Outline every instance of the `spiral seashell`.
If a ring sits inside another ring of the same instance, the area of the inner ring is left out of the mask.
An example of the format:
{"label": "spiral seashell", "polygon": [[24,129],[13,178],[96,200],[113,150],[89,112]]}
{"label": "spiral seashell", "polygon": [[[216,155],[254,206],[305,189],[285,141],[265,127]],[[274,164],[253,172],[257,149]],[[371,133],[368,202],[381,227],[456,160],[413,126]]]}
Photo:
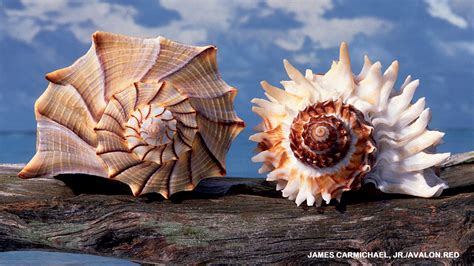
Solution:
{"label": "spiral seashell", "polygon": [[363,69],[358,76],[352,73],[347,45],[342,43],[340,49],[340,57],[338,62],[334,62],[326,74],[315,74],[307,69],[305,77],[284,59],[284,65],[291,80],[281,82],[285,90],[270,85],[264,80],[261,84],[268,99],[253,99],[253,111],[262,117],[263,121],[255,129],[259,132],[251,136],[250,140],[258,142],[258,154],[251,159],[255,162],[263,162],[259,173],[269,172],[266,180],[277,182],[277,190],[282,190],[283,196],[295,201],[298,206],[306,200],[308,206],[321,205],[323,199],[327,204],[333,199],[340,200],[342,192],[357,189],[364,183],[373,182],[382,192],[406,194],[423,197],[438,196],[448,185],[435,174],[433,167],[447,158],[449,153],[434,153],[435,146],[441,141],[444,133],[426,129],[430,118],[430,109],[426,108],[424,97],[411,104],[415,90],[419,84],[418,80],[412,81],[409,75],[398,92],[394,88],[399,66],[396,60],[382,75],[380,62],[372,63],[366,55]]}
{"label": "spiral seashell", "polygon": [[113,179],[128,184],[135,196],[156,191],[166,198],[177,192],[191,190],[205,177],[226,175],[225,158],[232,141],[244,127],[244,123],[233,110],[233,103],[237,90],[227,85],[220,77],[216,63],[216,48],[212,46],[198,47],[180,44],[162,37],[154,39],[141,39],[97,31],[92,37],[92,46],[88,52],[69,67],[49,73],[46,77],[51,83],[35,104],[35,113],[38,124],[37,153],[18,175],[24,178],[51,176],[68,173],[84,173]]}

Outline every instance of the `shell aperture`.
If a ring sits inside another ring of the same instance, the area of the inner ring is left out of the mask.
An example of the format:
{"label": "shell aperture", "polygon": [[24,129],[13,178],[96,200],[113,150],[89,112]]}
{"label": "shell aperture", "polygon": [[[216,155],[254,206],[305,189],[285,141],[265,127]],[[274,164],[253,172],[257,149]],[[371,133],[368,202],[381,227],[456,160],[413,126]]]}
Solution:
{"label": "shell aperture", "polygon": [[382,191],[388,193],[398,193],[424,197],[438,196],[448,185],[435,174],[433,167],[449,157],[450,153],[433,153],[445,133],[427,129],[430,116],[429,108],[425,108],[424,97],[412,104],[412,99],[419,82],[408,77],[399,91],[394,88],[398,73],[398,64],[396,60],[382,75],[380,62],[372,63],[366,55],[362,71],[357,75],[352,73],[347,44],[341,43],[339,61],[333,63],[329,71],[324,74],[313,74],[312,70],[307,70],[304,76],[285,59],[284,66],[291,80],[281,82],[284,89],[277,88],[262,80],[261,84],[268,99],[253,99],[253,111],[264,119],[255,129],[258,132],[249,138],[258,143],[258,154],[253,157],[251,161],[264,163],[258,173],[267,173],[267,180],[277,182],[277,190],[281,190],[283,195],[299,205],[305,201],[308,206],[321,205],[323,200],[328,203],[333,199],[340,200],[342,192],[357,189],[364,183],[372,182]]}
{"label": "shell aperture", "polygon": [[143,39],[103,32],[95,32],[92,37],[92,48],[69,67],[49,73],[46,77],[51,83],[35,104],[35,113],[38,125],[37,150],[35,155],[19,174],[22,178],[42,177],[70,173],[90,174],[120,181],[129,185],[134,195],[156,192],[167,198],[179,191],[191,190],[205,177],[226,175],[225,159],[231,143],[244,127],[244,123],[235,113],[233,103],[237,90],[224,83],[217,69],[216,58],[216,48],[212,46],[197,47],[182,44],[160,37],[153,39]]}

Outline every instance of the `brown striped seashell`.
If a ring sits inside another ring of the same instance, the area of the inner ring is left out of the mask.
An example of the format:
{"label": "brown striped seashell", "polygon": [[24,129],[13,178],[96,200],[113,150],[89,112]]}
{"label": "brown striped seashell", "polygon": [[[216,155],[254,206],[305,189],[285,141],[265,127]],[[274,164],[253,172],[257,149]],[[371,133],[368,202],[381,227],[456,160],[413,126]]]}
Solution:
{"label": "brown striped seashell", "polygon": [[234,111],[233,103],[237,90],[226,84],[218,73],[216,61],[216,48],[212,46],[197,47],[177,43],[162,37],[151,39],[136,38],[103,32],[97,32],[92,35],[92,45],[88,52],[69,67],[45,75],[51,83],[34,105],[37,122],[37,153],[18,175],[23,178],[42,177],[70,173],[82,173],[113,179],[128,184],[135,196],[156,191],[167,199],[176,192],[192,190],[205,177],[226,175],[226,154],[235,138],[244,127],[244,123]]}
{"label": "brown striped seashell", "polygon": [[262,86],[268,99],[253,99],[253,111],[262,117],[263,122],[256,127],[257,133],[251,136],[250,140],[258,142],[258,154],[251,159],[255,162],[262,162],[263,166],[259,169],[260,173],[268,172],[267,180],[277,182],[277,190],[282,190],[283,196],[295,201],[298,206],[306,200],[308,206],[321,205],[323,199],[327,204],[333,199],[340,200],[342,192],[359,188],[364,183],[373,182],[382,192],[406,194],[423,197],[439,196],[447,184],[438,177],[432,167],[440,163],[448,157],[449,153],[435,153],[434,149],[445,133],[426,129],[430,118],[429,108],[425,108],[424,98],[411,103],[418,81],[407,78],[399,91],[394,88],[398,72],[398,61],[394,62],[382,75],[380,62],[373,63],[366,57],[361,73],[356,75],[352,73],[347,44],[342,43],[340,49],[340,57],[325,74],[313,74],[312,70],[307,70],[305,76],[285,60],[284,64],[291,81],[282,81],[283,90],[262,81]]}

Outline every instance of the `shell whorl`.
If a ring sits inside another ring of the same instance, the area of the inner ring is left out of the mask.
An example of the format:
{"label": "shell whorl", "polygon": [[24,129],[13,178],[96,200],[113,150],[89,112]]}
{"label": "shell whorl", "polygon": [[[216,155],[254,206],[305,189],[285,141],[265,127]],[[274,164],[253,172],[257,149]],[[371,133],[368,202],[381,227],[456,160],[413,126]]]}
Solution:
{"label": "shell whorl", "polygon": [[85,173],[118,180],[129,185],[134,195],[156,192],[167,198],[178,191],[191,190],[205,177],[225,175],[225,157],[231,143],[243,128],[244,124],[234,111],[233,103],[237,90],[227,85],[218,74],[216,62],[216,48],[212,46],[198,47],[180,44],[162,37],[154,39],[143,39],[96,31],[92,37],[92,47],[86,54],[69,67],[52,72],[45,77],[51,82],[46,91],[36,102],[35,111],[38,124],[37,153],[18,175],[25,178],[51,176],[67,173]]}
{"label": "shell whorl", "polygon": [[357,189],[363,183],[372,182],[382,191],[390,193],[399,193],[425,197],[437,196],[447,187],[446,183],[437,176],[432,168],[447,158],[449,153],[438,154],[432,152],[444,134],[438,131],[427,130],[430,114],[429,109],[424,109],[424,98],[411,103],[418,81],[411,81],[409,76],[399,92],[393,88],[398,72],[398,64],[396,60],[382,75],[380,62],[372,63],[366,55],[364,66],[359,75],[352,74],[347,44],[341,43],[339,62],[334,62],[328,73],[315,75],[311,70],[307,70],[304,76],[284,59],[284,65],[291,80],[282,82],[284,91],[265,82],[261,84],[268,99],[253,99],[254,106],[252,110],[262,117],[263,121],[255,128],[257,132],[249,138],[258,143],[258,154],[251,159],[255,162],[262,162],[263,166],[259,169],[259,173],[269,172],[266,180],[277,182],[277,190],[282,190],[283,196],[295,201],[299,205],[305,201],[310,206],[334,199],[339,200],[343,191]]}
{"label": "shell whorl", "polygon": [[[290,146],[295,156],[304,163],[316,168],[320,168],[331,167],[343,159],[347,154],[351,145],[352,138],[351,133],[356,134],[361,141],[368,141],[367,146],[374,146],[370,141],[372,128],[365,120],[361,112],[349,105],[344,104],[340,101],[327,101],[308,106],[295,117],[291,126],[290,141]],[[364,130],[360,129],[365,126]]]}
{"label": "shell whorl", "polygon": [[[291,150],[296,158],[303,163],[315,169],[329,169],[341,162],[344,158],[349,157],[348,163],[342,166],[339,171],[335,171],[330,174],[336,177],[341,176],[347,180],[343,189],[350,189],[359,187],[362,179],[372,167],[375,161],[375,154],[376,150],[372,135],[373,128],[369,122],[365,121],[363,114],[352,106],[339,101],[326,101],[311,105],[300,111],[293,121],[289,137]],[[336,191],[341,187],[335,187]],[[353,150],[352,154],[349,150]]]}

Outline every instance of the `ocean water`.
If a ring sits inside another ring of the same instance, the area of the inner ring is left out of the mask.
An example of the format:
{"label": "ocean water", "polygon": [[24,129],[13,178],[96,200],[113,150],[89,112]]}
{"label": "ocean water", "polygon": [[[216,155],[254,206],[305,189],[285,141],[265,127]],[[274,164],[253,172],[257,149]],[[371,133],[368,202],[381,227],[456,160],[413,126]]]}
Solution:
{"label": "ocean water", "polygon": [[[33,132],[26,131],[24,132],[6,132],[0,133],[0,163],[27,163],[35,153],[36,134]],[[254,154],[255,143],[248,140],[248,134],[243,133],[235,141],[232,145],[227,158],[227,175],[237,177],[264,177],[256,172],[260,165],[251,162],[251,158]],[[444,143],[438,147],[438,152],[443,152],[460,153],[474,150],[474,129],[442,129],[446,134],[444,137]]]}
{"label": "ocean water", "polygon": [[135,266],[139,264],[116,258],[97,256],[93,255],[59,252],[38,251],[32,250],[34,251],[16,251],[0,252],[0,266],[29,265],[91,265],[104,266],[108,265],[127,266]]}

